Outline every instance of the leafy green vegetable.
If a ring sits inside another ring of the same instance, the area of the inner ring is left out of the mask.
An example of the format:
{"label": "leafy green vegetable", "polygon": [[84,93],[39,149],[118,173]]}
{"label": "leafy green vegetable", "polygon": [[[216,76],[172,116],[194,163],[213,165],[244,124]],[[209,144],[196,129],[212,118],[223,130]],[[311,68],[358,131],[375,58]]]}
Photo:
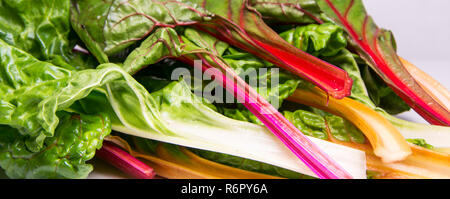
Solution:
{"label": "leafy green vegetable", "polygon": [[[29,150],[36,152],[41,149],[45,138],[52,136],[59,122],[56,112],[67,109],[78,100],[87,97],[94,89],[103,88],[110,92],[111,100],[124,100],[125,95],[134,96],[137,98],[146,98],[147,102],[146,107],[151,108],[156,106],[148,95],[146,90],[141,86],[129,75],[117,66],[112,64],[100,66],[95,70],[91,69],[77,72],[72,72],[45,62],[37,60],[28,54],[1,41],[0,55],[7,58],[0,62],[1,71],[0,88],[1,95],[0,100],[0,124],[7,125],[17,128],[22,135],[27,135],[28,139],[26,143]],[[133,121],[155,126],[147,126],[147,128],[164,128],[152,121],[158,121],[155,115],[157,112],[142,117],[141,121]],[[142,122],[143,118],[154,118],[153,120]],[[122,108],[128,108],[124,102]]]}
{"label": "leafy green vegetable", "polygon": [[69,18],[70,10],[70,0],[18,0],[14,1],[0,1],[0,39],[8,43],[29,53],[40,60],[48,60],[60,56],[63,58],[68,59],[70,53],[71,47],[69,39],[69,34],[71,31]]}
{"label": "leafy green vegetable", "polygon": [[[71,72],[65,69],[57,67],[51,64],[44,62],[38,60],[26,53],[16,48],[11,46],[0,40],[0,57],[2,57],[0,64],[0,124],[9,125],[18,129],[22,135],[27,135],[31,138],[27,145],[37,145],[33,142],[39,142],[36,144],[41,146],[45,137],[52,135],[52,132],[47,132],[42,129],[37,113],[41,110],[38,104],[54,94],[55,90],[62,86]],[[36,152],[41,148],[38,146],[33,146],[31,150]]]}
{"label": "leafy green vegetable", "polygon": [[299,26],[294,29],[281,33],[280,36],[293,45],[298,48],[315,56],[322,56],[327,57],[334,56],[347,46],[347,41],[344,35],[343,29],[336,25],[329,23],[319,25],[315,24],[311,24],[306,26]]}
{"label": "leafy green vegetable", "polygon": [[320,16],[320,10],[315,1],[313,0],[249,0],[248,2],[250,6],[258,11],[263,17],[266,21],[270,22],[272,21],[277,22],[281,22],[299,24],[306,24],[315,23],[321,21]]}
{"label": "leafy green vegetable", "polygon": [[103,114],[96,115],[72,114],[65,112],[59,112],[60,122],[54,136],[45,139],[43,149],[37,152],[32,152],[28,150],[25,144],[27,139],[13,128],[6,126],[0,126],[0,165],[10,178],[86,178],[89,173],[93,170],[92,166],[85,163],[94,157],[96,150],[101,148],[104,137],[110,133],[111,129],[111,123],[108,117]]}
{"label": "leafy green vegetable", "polygon": [[200,21],[209,20],[209,14],[200,7],[188,1],[183,0],[175,1],[166,1],[156,0],[152,1],[130,0],[121,0],[117,1],[109,0],[105,1],[101,0],[77,0],[71,9],[72,17],[72,26],[89,49],[102,64],[108,62],[108,57],[117,53],[153,32],[158,27],[173,27],[179,25],[191,25]]}

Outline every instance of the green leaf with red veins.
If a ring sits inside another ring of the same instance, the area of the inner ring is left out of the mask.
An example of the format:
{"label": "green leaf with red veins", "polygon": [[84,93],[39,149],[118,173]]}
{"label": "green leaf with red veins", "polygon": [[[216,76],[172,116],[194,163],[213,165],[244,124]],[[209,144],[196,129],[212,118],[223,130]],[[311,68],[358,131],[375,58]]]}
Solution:
{"label": "green leaf with red veins", "polygon": [[417,112],[428,121],[433,124],[446,126],[450,125],[450,113],[448,108],[442,105],[430,94],[419,85],[419,84],[403,65],[396,53],[394,40],[391,32],[380,28],[376,25],[374,21],[367,13],[361,0],[317,0],[318,5],[325,14],[346,30],[351,40],[351,44],[355,47],[362,58],[371,65],[371,66],[391,88]]}
{"label": "green leaf with red veins", "polygon": [[189,25],[203,21],[208,20],[210,15],[200,7],[188,1],[181,0],[175,1],[149,0],[78,0],[73,2],[71,10],[71,19],[73,28],[77,32],[88,48],[97,58],[102,63],[108,62],[108,56],[114,55],[137,41],[142,39],[151,33],[157,27],[173,27],[181,25]]}
{"label": "green leaf with red veins", "polygon": [[151,33],[155,27],[171,27],[192,25],[202,30],[206,31],[230,44],[234,45],[288,70],[301,77],[314,83],[334,97],[341,98],[350,95],[352,81],[346,72],[336,67],[310,55],[294,47],[285,41],[275,32],[266,25],[254,8],[251,8],[247,0],[221,1],[180,0],[176,1],[162,1],[124,0],[118,1],[82,0],[74,2],[72,9],[72,23],[75,30],[86,44],[90,51],[102,62],[108,62],[108,57],[115,54]]}
{"label": "green leaf with red veins", "polygon": [[202,1],[202,6],[211,13],[218,15],[211,21],[195,25],[198,28],[232,45],[240,48],[289,71],[313,83],[324,90],[333,97],[337,98],[341,98],[351,95],[352,80],[345,71],[296,48],[281,38],[278,34],[265,24],[260,14],[255,9],[250,6],[250,2],[246,0],[220,1],[224,3],[218,5],[217,1]]}

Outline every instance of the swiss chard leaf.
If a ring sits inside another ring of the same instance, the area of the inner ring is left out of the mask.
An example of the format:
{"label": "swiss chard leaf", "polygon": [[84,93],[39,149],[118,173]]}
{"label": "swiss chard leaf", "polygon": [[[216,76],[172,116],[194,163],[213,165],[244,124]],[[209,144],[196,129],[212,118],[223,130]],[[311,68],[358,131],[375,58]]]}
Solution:
{"label": "swiss chard leaf", "polygon": [[[108,96],[113,100],[125,97],[125,95],[146,99],[146,106],[150,109],[157,106],[152,100],[147,91],[135,80],[118,66],[111,64],[98,67],[98,69],[92,69],[73,72],[36,59],[21,50],[13,47],[0,40],[0,56],[6,58],[1,60],[0,65],[1,69],[0,74],[0,124],[7,125],[18,129],[20,133],[28,138],[26,145],[30,151],[36,152],[42,149],[45,138],[53,136],[56,128],[59,122],[56,112],[70,108],[75,102],[86,97],[95,89],[105,89],[110,92]],[[143,116],[141,118],[153,118],[152,120],[143,122],[148,125],[153,125],[145,128],[164,128],[159,125],[157,116],[157,111],[151,111],[155,113]],[[128,108],[124,102],[120,108]]]}
{"label": "swiss chard leaf", "polygon": [[317,57],[321,56],[328,57],[336,55],[336,54],[347,46],[347,41],[344,35],[343,31],[339,26],[328,23],[319,25],[315,24],[311,24],[306,26],[298,26],[297,28],[281,33],[280,36],[288,42],[292,44],[296,47]]}
{"label": "swiss chard leaf", "polygon": [[92,166],[85,162],[93,158],[96,151],[101,148],[104,137],[110,133],[111,129],[111,123],[108,117],[103,114],[96,115],[72,114],[64,112],[59,113],[61,119],[53,137],[46,138],[44,142],[44,148],[37,152],[32,152],[28,150],[25,143],[27,139],[26,136],[21,135],[17,130],[6,126],[0,126],[1,131],[0,136],[0,166],[5,170],[8,177],[13,178],[86,178],[89,173],[93,170]]}
{"label": "swiss chard leaf", "polygon": [[321,22],[320,16],[321,12],[319,8],[314,0],[249,0],[249,5],[258,11],[262,15],[263,19],[269,22],[273,22],[278,23],[282,22],[286,23],[303,24],[307,24]]}
{"label": "swiss chard leaf", "polygon": [[[0,124],[9,125],[20,130],[20,134],[29,136],[33,139],[42,144],[44,138],[53,134],[42,130],[38,117],[37,116],[40,110],[38,104],[47,98],[53,95],[55,90],[64,85],[67,78],[73,72],[36,59],[23,51],[11,46],[0,40],[0,55],[2,58],[0,64],[1,69],[0,74]],[[34,147],[34,151],[39,150],[39,147]]]}
{"label": "swiss chard leaf", "polygon": [[69,16],[70,12],[70,0],[19,0],[15,1],[0,1],[0,38],[9,44],[28,52],[40,60],[49,60],[57,57],[61,57],[65,59],[69,58],[72,45],[69,40],[69,33],[71,32]]}
{"label": "swiss chard leaf", "polygon": [[394,40],[391,32],[378,27],[373,20],[367,13],[361,0],[317,0],[317,3],[323,12],[336,23],[342,26],[347,32],[351,41],[352,46],[357,50],[360,55],[394,91],[418,113],[432,124],[443,125],[450,125],[450,112],[441,104],[433,98],[433,95],[424,90],[404,66],[396,53]]}
{"label": "swiss chard leaf", "polygon": [[100,63],[105,63],[109,61],[108,57],[117,53],[139,40],[141,40],[151,33],[157,27],[174,27],[180,25],[189,25],[210,19],[209,14],[200,7],[188,1],[181,0],[173,1],[166,1],[156,0],[152,1],[136,0],[123,0],[117,1],[109,0],[105,1],[101,0],[78,0],[73,2],[72,11],[72,25],[75,30],[91,52],[96,56]]}

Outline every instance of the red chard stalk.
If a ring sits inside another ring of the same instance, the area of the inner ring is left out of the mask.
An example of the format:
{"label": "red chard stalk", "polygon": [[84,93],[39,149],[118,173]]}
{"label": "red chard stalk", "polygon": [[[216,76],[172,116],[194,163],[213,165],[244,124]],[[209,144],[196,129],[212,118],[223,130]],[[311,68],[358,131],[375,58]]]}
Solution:
{"label": "red chard stalk", "polygon": [[[206,72],[209,72],[216,82],[223,86],[229,92],[234,94],[235,98],[254,114],[257,118],[261,120],[270,131],[275,135],[299,158],[320,178],[325,179],[351,179],[352,177],[332,159],[312,142],[291,123],[268,102],[263,98],[234,72],[227,64],[217,57],[196,53],[184,56],[179,59]],[[193,63],[198,59],[202,60],[202,67]]]}
{"label": "red chard stalk", "polygon": [[108,141],[103,141],[103,147],[99,150],[98,150],[96,155],[101,159],[109,163],[118,169],[131,176],[138,179],[150,179],[154,178],[156,174],[152,168],[142,162],[126,152]]}
{"label": "red chard stalk", "polygon": [[194,25],[199,29],[205,31],[214,36],[232,45],[240,48],[287,70],[311,82],[319,87],[335,98],[340,99],[350,95],[353,81],[345,71],[296,48],[287,42],[268,26],[264,22],[260,14],[250,6],[248,1],[243,0],[239,1],[229,1],[228,10],[220,9],[216,1],[204,1],[203,5],[204,9],[212,12],[217,15],[212,20]]}

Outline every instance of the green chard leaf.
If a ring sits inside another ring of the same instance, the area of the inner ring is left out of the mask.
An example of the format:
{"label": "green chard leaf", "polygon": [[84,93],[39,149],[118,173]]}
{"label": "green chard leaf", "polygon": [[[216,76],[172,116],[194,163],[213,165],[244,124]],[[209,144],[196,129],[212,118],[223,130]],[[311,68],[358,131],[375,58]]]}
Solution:
{"label": "green chard leaf", "polygon": [[108,57],[118,53],[127,47],[151,34],[157,27],[173,27],[181,25],[191,25],[201,21],[209,20],[209,14],[200,7],[188,1],[183,0],[173,1],[166,1],[156,0],[152,1],[136,0],[121,0],[117,1],[111,0],[78,0],[74,2],[71,11],[72,14],[71,19],[73,28],[77,32],[88,48],[101,63],[108,63]]}
{"label": "green chard leaf", "polygon": [[65,112],[59,112],[60,122],[54,136],[45,139],[43,149],[37,152],[32,152],[27,149],[26,144],[26,136],[21,135],[17,130],[7,126],[0,126],[0,166],[5,170],[8,177],[13,178],[86,178],[89,173],[93,170],[92,166],[85,162],[93,158],[96,151],[101,148],[103,139],[111,132],[111,123],[108,117],[103,114],[94,115],[76,114],[72,114]]}
{"label": "green chard leaf", "polygon": [[326,23],[319,25],[315,24],[311,24],[306,26],[298,26],[297,28],[281,33],[280,36],[288,42],[296,47],[317,57],[321,56],[326,57],[334,56],[347,46],[347,41],[344,34],[344,30],[338,26],[330,23]]}
{"label": "green chard leaf", "polygon": [[[11,46],[0,40],[0,56],[5,58],[0,61],[0,73],[0,124],[8,125],[19,130],[20,133],[29,139],[26,143],[29,150],[36,152],[42,148],[45,138],[53,136],[59,122],[56,112],[68,109],[77,101],[86,97],[97,89],[105,91],[108,95],[109,99],[105,104],[117,105],[113,102],[122,100],[122,104],[117,109],[121,108],[126,109],[136,105],[124,103],[126,102],[133,103],[132,98],[144,100],[146,109],[155,109],[157,106],[146,90],[135,80],[130,75],[114,64],[107,64],[100,66],[96,69],[91,69],[74,72],[53,65],[49,63],[37,60],[28,54],[18,49]],[[160,124],[156,111],[148,111],[147,115],[143,115],[140,120],[131,121],[146,124],[145,128],[154,128],[158,129],[163,128]],[[150,119],[149,121],[141,121],[145,118]],[[124,100],[129,97],[128,101]]]}
{"label": "green chard leaf", "polygon": [[69,40],[69,34],[71,30],[69,18],[70,10],[70,0],[17,0],[15,1],[0,1],[0,38],[9,44],[28,52],[32,55],[41,60],[48,60],[59,56],[67,60],[71,50],[71,44]]}
{"label": "green chard leaf", "polygon": [[262,15],[264,20],[270,22],[279,22],[299,24],[307,24],[321,22],[320,15],[321,13],[319,8],[314,0],[249,0],[249,5],[256,10]]}
{"label": "green chard leaf", "polygon": [[294,112],[285,111],[284,114],[288,120],[289,120],[298,128],[307,135],[317,138],[327,140],[332,139],[328,136],[330,136],[334,139],[345,142],[363,143],[367,142],[366,141],[363,133],[352,124],[348,121],[342,118],[325,112],[317,109],[313,109],[312,111],[306,110],[298,110]]}

